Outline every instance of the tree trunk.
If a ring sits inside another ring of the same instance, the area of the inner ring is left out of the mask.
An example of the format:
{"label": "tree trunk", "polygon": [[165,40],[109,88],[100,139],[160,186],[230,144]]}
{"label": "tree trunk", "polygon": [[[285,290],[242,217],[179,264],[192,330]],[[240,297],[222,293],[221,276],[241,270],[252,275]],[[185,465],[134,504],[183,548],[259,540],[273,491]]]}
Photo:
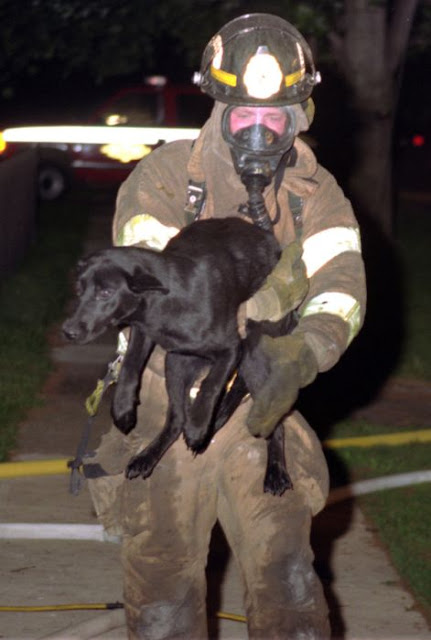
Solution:
{"label": "tree trunk", "polygon": [[355,161],[352,171],[350,183],[350,194],[359,214],[364,213],[379,223],[381,229],[387,234],[391,233],[392,226],[391,179],[392,162],[391,146],[394,112],[392,74],[389,69],[386,51],[386,7],[370,5],[366,0],[346,0],[345,7],[346,28],[344,42],[345,55],[344,64],[352,94],[352,106],[357,115],[357,126],[353,136]]}
{"label": "tree trunk", "polygon": [[384,234],[391,234],[392,227],[392,139],[402,65],[411,24],[419,0],[396,0],[392,3],[374,3],[370,0],[345,0],[343,20],[343,35],[331,34],[331,40],[336,58],[351,91],[352,106],[357,118],[353,139],[353,150],[354,161],[350,183],[350,195],[360,214],[364,213],[377,222]]}
{"label": "tree trunk", "polygon": [[363,215],[368,216],[378,224],[380,228],[386,235],[390,235],[392,231],[393,208],[392,195],[392,143],[393,117],[389,115],[383,118],[376,117],[362,121],[353,139],[356,159],[349,182],[350,195],[359,216]]}

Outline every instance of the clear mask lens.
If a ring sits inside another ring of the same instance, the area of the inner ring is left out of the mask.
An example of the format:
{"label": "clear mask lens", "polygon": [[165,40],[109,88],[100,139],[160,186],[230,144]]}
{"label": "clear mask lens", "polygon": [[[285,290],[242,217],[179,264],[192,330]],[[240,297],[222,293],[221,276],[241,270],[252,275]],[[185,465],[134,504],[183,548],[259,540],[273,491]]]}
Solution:
{"label": "clear mask lens", "polygon": [[222,125],[223,137],[231,147],[255,154],[266,154],[279,153],[287,150],[292,146],[295,135],[295,115],[293,110],[288,107],[264,107],[230,106],[224,111]]}

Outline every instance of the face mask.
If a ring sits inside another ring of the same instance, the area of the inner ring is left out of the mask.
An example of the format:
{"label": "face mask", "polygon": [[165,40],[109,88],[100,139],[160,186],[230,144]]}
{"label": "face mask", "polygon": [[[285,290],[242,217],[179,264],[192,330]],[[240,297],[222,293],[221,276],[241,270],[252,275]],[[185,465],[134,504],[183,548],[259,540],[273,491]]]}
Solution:
{"label": "face mask", "polygon": [[288,107],[262,107],[230,106],[224,111],[222,119],[222,133],[231,150],[235,168],[243,180],[247,175],[262,174],[270,182],[283,155],[292,147],[295,137],[296,122],[294,110]]}
{"label": "face mask", "polygon": [[256,225],[267,230],[272,229],[272,223],[266,208],[263,193],[264,188],[270,183],[282,158],[292,147],[295,137],[296,123],[294,110],[288,107],[262,107],[228,106],[222,115],[222,134],[230,148],[235,168],[247,190],[248,200],[247,205],[241,205],[239,211],[251,218]]}

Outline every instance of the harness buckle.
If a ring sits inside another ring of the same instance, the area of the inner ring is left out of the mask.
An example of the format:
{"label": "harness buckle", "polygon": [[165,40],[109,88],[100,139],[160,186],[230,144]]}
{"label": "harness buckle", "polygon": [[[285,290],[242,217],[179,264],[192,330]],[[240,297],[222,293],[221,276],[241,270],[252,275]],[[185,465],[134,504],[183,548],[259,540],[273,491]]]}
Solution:
{"label": "harness buckle", "polygon": [[191,221],[195,221],[199,219],[203,211],[206,199],[207,191],[205,182],[197,182],[190,179],[188,183],[186,204],[184,210],[187,217],[191,217]]}

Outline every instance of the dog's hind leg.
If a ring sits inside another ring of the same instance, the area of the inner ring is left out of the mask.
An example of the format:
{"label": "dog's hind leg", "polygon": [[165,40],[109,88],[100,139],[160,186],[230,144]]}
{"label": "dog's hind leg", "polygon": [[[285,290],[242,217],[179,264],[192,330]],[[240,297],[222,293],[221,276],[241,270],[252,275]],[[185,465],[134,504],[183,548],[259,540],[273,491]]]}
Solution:
{"label": "dog's hind leg", "polygon": [[267,463],[266,472],[264,480],[264,491],[272,494],[281,496],[287,489],[293,489],[293,484],[287,471],[285,458],[284,445],[284,426],[281,421],[267,440]]}
{"label": "dog's hind leg", "polygon": [[137,407],[139,403],[139,392],[142,372],[149,357],[154,347],[154,343],[146,336],[138,326],[131,327],[131,331],[127,351],[122,364],[111,408],[111,415],[116,426],[122,433],[127,434],[135,427],[137,416]]}
{"label": "dog's hind leg", "polygon": [[216,416],[214,422],[214,433],[220,430],[230,418],[241,403],[243,399],[248,393],[248,389],[244,380],[244,379],[238,371],[230,389],[225,392],[216,411]]}
{"label": "dog's hind leg", "polygon": [[181,433],[186,419],[188,405],[190,404],[190,391],[192,386],[206,362],[201,358],[193,356],[173,353],[167,353],[165,362],[166,386],[169,399],[169,405],[167,417],[163,429],[145,449],[130,460],[126,470],[126,476],[130,479],[140,476],[144,478],[149,477],[164,454],[177,439]]}
{"label": "dog's hind leg", "polygon": [[189,448],[198,453],[202,451],[208,438],[210,428],[216,405],[223,390],[224,386],[233,372],[237,363],[239,352],[238,348],[233,348],[217,353],[214,357],[214,361],[208,374],[202,382],[200,389],[194,402],[191,407],[187,420],[184,426],[184,437]]}

